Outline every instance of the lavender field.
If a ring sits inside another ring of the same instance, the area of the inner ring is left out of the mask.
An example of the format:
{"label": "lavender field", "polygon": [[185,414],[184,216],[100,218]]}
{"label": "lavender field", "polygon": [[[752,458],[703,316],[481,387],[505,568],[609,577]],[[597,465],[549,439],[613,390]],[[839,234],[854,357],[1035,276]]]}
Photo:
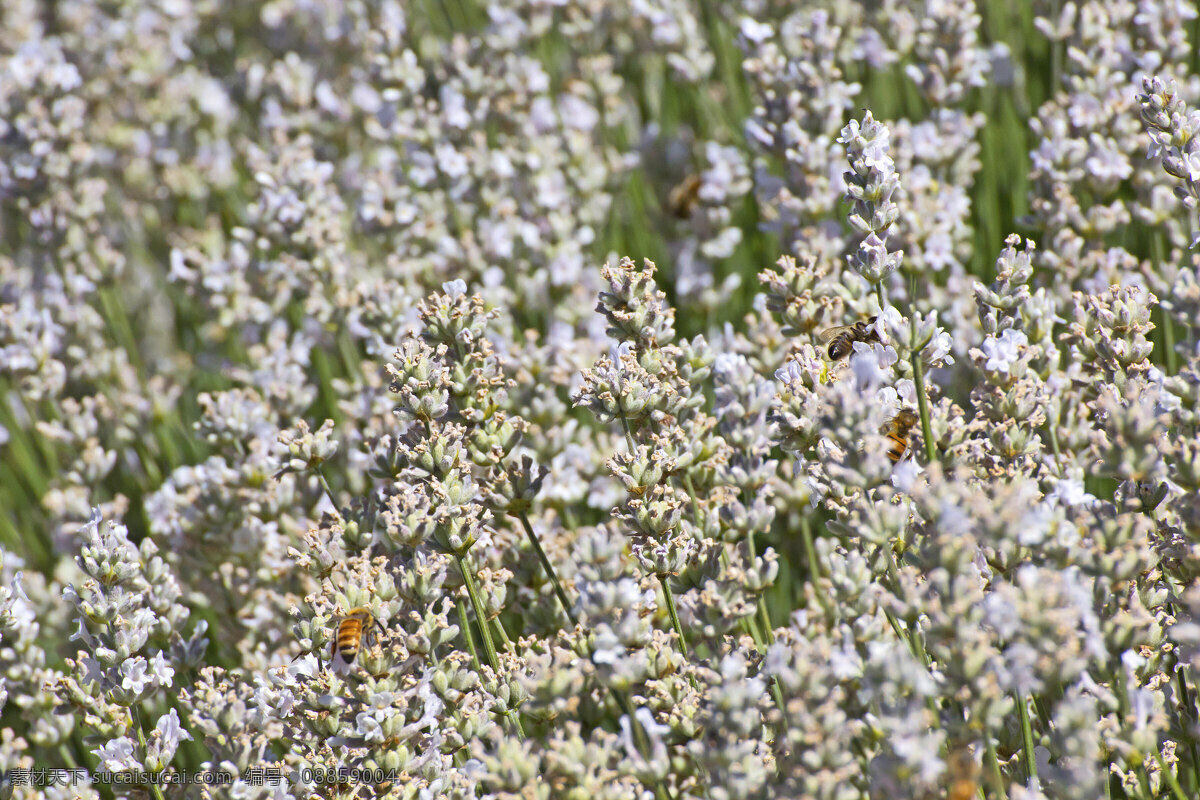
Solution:
{"label": "lavender field", "polygon": [[0,0],[0,798],[497,798],[563,800],[1195,800],[1200,794],[1200,10],[1185,0],[627,0]]}

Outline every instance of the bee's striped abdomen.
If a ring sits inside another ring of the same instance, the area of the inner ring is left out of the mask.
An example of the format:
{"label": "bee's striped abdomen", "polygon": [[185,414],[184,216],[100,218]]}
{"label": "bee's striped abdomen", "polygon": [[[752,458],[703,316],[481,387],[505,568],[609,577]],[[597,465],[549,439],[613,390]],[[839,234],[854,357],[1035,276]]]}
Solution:
{"label": "bee's striped abdomen", "polygon": [[339,623],[336,629],[332,648],[331,657],[336,659],[339,654],[345,662],[350,663],[354,661],[358,654],[366,627],[373,623],[374,618],[370,610],[364,607],[360,607],[351,610]]}

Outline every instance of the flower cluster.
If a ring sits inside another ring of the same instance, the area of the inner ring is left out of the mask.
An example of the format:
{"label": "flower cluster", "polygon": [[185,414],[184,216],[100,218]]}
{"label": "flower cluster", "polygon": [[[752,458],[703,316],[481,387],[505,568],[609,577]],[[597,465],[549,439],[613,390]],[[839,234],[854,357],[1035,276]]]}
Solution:
{"label": "flower cluster", "polygon": [[[566,798],[596,800],[951,798],[1183,800],[1200,795],[1200,119],[1193,0],[1038,2],[1024,15],[999,0],[890,0],[880,3],[537,0],[100,3],[0,1],[0,762],[0,798]],[[74,769],[66,785],[40,785],[42,770]]]}

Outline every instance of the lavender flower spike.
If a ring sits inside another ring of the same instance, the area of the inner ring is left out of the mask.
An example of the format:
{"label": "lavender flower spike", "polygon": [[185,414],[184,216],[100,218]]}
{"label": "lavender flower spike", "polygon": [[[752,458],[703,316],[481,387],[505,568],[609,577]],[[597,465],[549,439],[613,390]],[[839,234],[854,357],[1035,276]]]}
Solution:
{"label": "lavender flower spike", "polygon": [[[1148,158],[1159,158],[1165,172],[1184,182],[1176,188],[1175,193],[1189,210],[1195,211],[1200,194],[1200,140],[1195,136],[1200,128],[1200,111],[1190,110],[1180,97],[1174,80],[1165,81],[1156,76],[1143,78],[1144,93],[1137,96],[1142,107],[1141,116],[1146,125],[1151,141],[1147,154]],[[1194,249],[1200,241],[1200,224],[1190,244]]]}
{"label": "lavender flower spike", "polygon": [[866,235],[855,252],[848,257],[849,265],[871,284],[877,284],[900,267],[903,251],[889,252],[886,243],[888,231],[899,216],[901,211],[891,198],[900,186],[893,159],[888,155],[890,131],[867,111],[861,124],[853,120],[843,129],[838,142],[844,145],[851,170],[845,173],[846,197],[854,202],[848,220],[852,227]]}

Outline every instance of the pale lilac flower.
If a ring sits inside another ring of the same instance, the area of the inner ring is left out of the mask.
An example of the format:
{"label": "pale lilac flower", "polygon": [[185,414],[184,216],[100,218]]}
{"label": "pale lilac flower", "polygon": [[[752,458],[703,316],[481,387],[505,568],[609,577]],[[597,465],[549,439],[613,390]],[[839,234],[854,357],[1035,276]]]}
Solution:
{"label": "pale lilac flower", "polygon": [[787,362],[784,366],[776,370],[774,374],[776,379],[785,384],[790,384],[794,382],[803,382],[811,380],[812,376],[820,375],[825,369],[824,365],[818,357],[807,357],[801,356]]}
{"label": "pale lilac flower", "polygon": [[356,715],[356,723],[355,732],[369,742],[382,742],[384,738],[380,722],[373,712],[367,712],[363,711]]}
{"label": "pale lilac flower", "polygon": [[175,670],[167,660],[161,650],[153,655],[149,662],[148,676],[158,683],[162,687],[172,687]]}
{"label": "pale lilac flower", "polygon": [[111,772],[134,771],[143,770],[143,765],[136,759],[134,742],[129,737],[119,737],[106,743],[92,752],[100,761],[99,767],[103,770]]}
{"label": "pale lilac flower", "polygon": [[610,665],[618,663],[626,651],[614,633],[607,628],[597,633],[592,658],[595,663]]}
{"label": "pale lilac flower", "polygon": [[1200,151],[1196,152],[1189,152],[1185,153],[1181,156],[1188,180],[1194,182],[1200,181]]}
{"label": "pale lilac flower", "polygon": [[1087,492],[1083,481],[1079,479],[1068,479],[1058,480],[1045,499],[1066,506],[1089,504],[1097,500],[1094,496]]}
{"label": "pale lilac flower", "polygon": [[[1200,663],[1199,448],[1196,259],[1185,251],[1200,200],[1200,114],[1189,108],[1195,10],[1184,0],[1041,4],[1033,29],[1060,58],[1042,108],[1027,110],[1022,69],[1005,45],[981,45],[977,2],[897,0],[833,10],[771,0],[708,9],[688,0],[494,2],[467,30],[410,23],[407,4],[275,3],[255,19],[270,46],[243,48],[246,30],[213,40],[204,4],[69,4],[44,19],[38,3],[7,3],[0,44],[0,213],[14,234],[0,244],[0,458],[24,477],[6,489],[28,564],[0,548],[0,773],[58,752],[87,760],[80,730],[103,770],[228,770],[231,797],[284,798],[304,787],[250,785],[258,769],[357,766],[395,769],[414,798],[518,796],[535,776],[552,775],[555,794],[736,797],[945,796],[958,759],[990,774],[989,749],[1011,797],[1099,796],[1112,776],[1127,793],[1169,793],[1172,770],[1186,787],[1193,735],[1175,702]],[[969,98],[985,78],[1010,87],[1032,136],[1028,227],[1039,245],[1012,238],[991,267],[996,227],[971,228],[1004,170],[984,161],[992,109]],[[835,362],[819,342],[823,329],[876,316],[878,340]],[[642,266],[596,269],[613,240],[665,251],[672,286]],[[364,605],[378,618],[356,656],[328,663],[341,615]],[[880,87],[916,94],[886,126],[858,109]],[[683,218],[659,216],[671,187],[699,175],[698,201]],[[898,464],[882,431],[901,409],[920,413]],[[732,27],[741,54],[715,74],[711,37]],[[790,253],[756,290],[741,283],[773,249]],[[1024,753],[1016,702],[1030,712],[1037,747]],[[682,106],[646,80],[690,85]],[[859,86],[863,63],[886,72]]]}
{"label": "pale lilac flower", "polygon": [[925,470],[912,458],[905,458],[892,469],[891,481],[892,485],[899,490],[907,493],[912,491],[918,478]]}
{"label": "pale lilac flower", "polygon": [[873,392],[891,378],[890,364],[895,363],[897,357],[894,348],[875,347],[858,342],[854,343],[854,351],[848,359],[856,385],[863,394]]}
{"label": "pale lilac flower", "polygon": [[932,364],[948,366],[954,364],[954,359],[951,353],[953,346],[953,341],[950,335],[945,329],[938,327],[929,343],[922,350],[921,354],[923,359]]}
{"label": "pale lilac flower", "polygon": [[1010,328],[1004,330],[998,338],[993,335],[987,336],[981,346],[982,351],[987,358],[985,365],[986,369],[1007,373],[1011,364],[1020,358],[1024,347],[1028,345],[1028,340],[1024,333],[1018,330]]}
{"label": "pale lilac flower", "polygon": [[774,29],[769,24],[761,23],[749,16],[740,18],[740,34],[752,43],[757,45],[774,36]]}
{"label": "pale lilac flower", "polygon": [[906,323],[905,318],[895,306],[889,305],[879,311],[876,321],[872,328],[884,344],[892,341],[889,337],[895,332],[901,331]]}
{"label": "pale lilac flower", "polygon": [[[11,596],[5,610],[14,624],[23,627],[35,625],[37,617],[36,610],[29,598],[23,586],[23,572],[17,571],[12,580]],[[17,561],[10,556],[10,560]],[[1,599],[4,594],[0,594]]]}
{"label": "pale lilac flower", "polygon": [[119,670],[122,677],[121,686],[134,695],[140,695],[153,680],[153,676],[147,672],[147,661],[139,656],[135,656],[122,663]]}
{"label": "pale lilac flower", "polygon": [[148,738],[147,745],[146,768],[153,772],[161,771],[172,761],[178,748],[179,743],[184,740],[192,741],[193,737],[187,730],[183,728],[176,710],[173,708],[159,718],[155,728]]}

